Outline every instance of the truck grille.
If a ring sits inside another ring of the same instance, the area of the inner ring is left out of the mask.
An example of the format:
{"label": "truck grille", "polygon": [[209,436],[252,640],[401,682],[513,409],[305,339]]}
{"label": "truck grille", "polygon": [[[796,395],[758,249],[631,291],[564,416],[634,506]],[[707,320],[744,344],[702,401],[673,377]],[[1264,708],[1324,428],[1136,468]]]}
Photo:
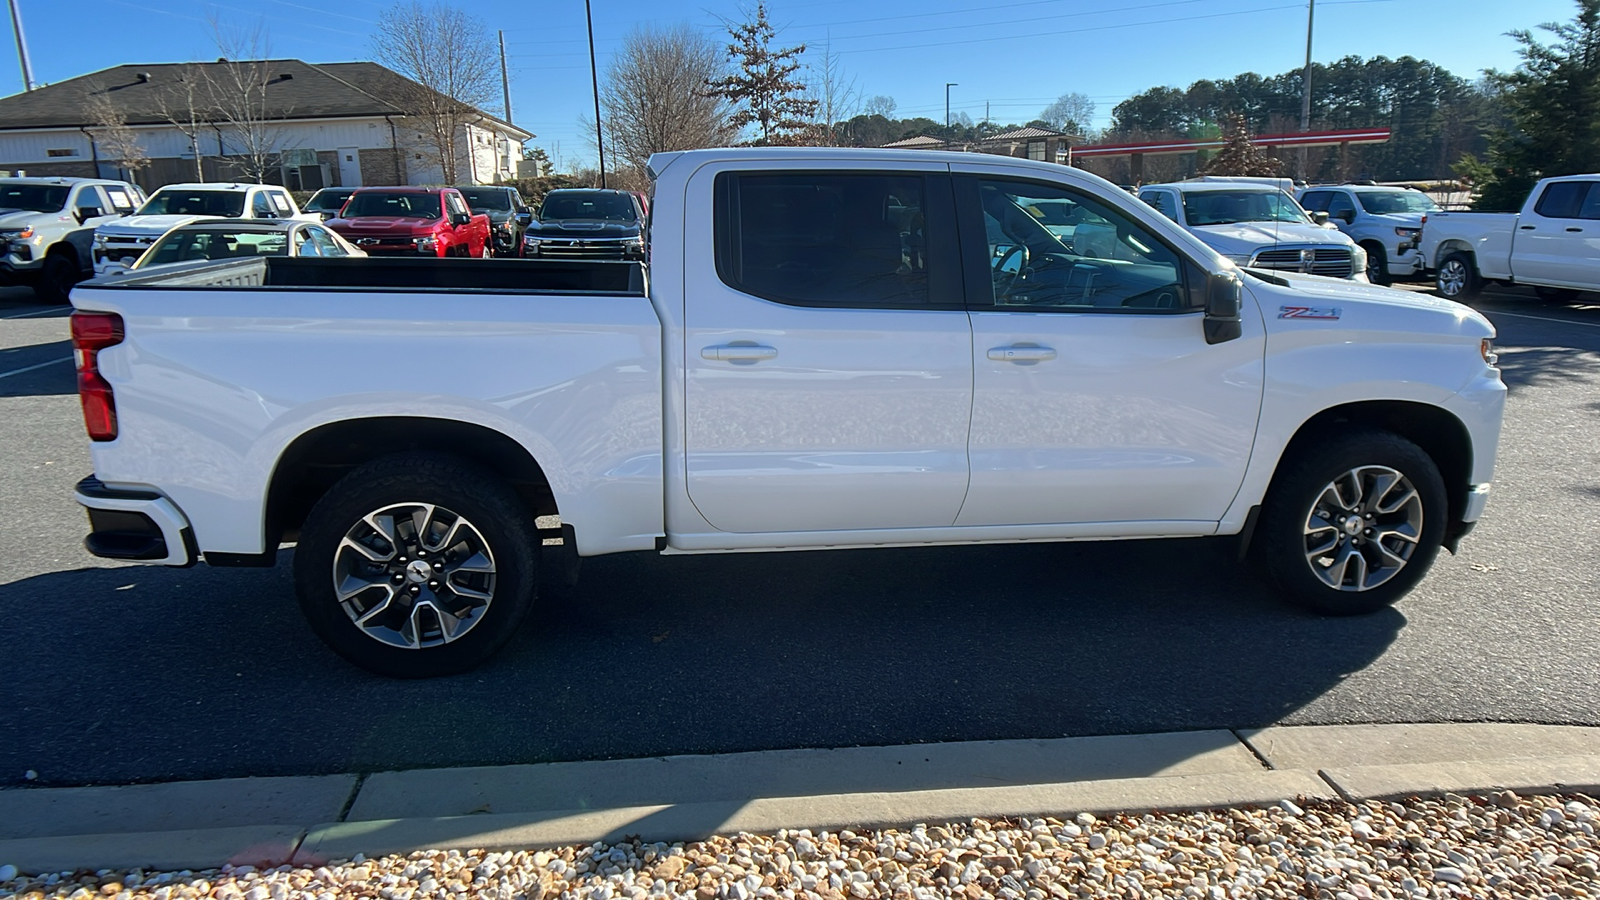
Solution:
{"label": "truck grille", "polygon": [[619,240],[579,239],[560,239],[552,240],[540,239],[540,245],[537,256],[542,258],[563,259],[620,260],[625,258],[624,241]]}
{"label": "truck grille", "polygon": [[1330,247],[1302,247],[1286,248],[1280,247],[1256,252],[1250,265],[1259,268],[1299,272],[1324,276],[1347,278],[1353,274],[1352,258],[1348,248],[1334,246]]}
{"label": "truck grille", "polygon": [[142,237],[123,237],[109,236],[97,240],[94,250],[94,261],[97,266],[109,264],[114,265],[121,264],[126,257],[137,260],[160,236]]}

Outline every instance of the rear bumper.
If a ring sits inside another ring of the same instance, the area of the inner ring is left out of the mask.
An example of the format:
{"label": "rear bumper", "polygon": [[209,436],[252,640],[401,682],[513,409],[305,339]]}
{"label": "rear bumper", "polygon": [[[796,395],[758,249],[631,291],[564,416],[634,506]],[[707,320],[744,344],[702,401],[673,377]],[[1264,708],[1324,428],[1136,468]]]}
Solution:
{"label": "rear bumper", "polygon": [[91,531],[85,540],[86,550],[98,557],[185,568],[195,564],[199,557],[192,531],[184,515],[170,499],[150,490],[109,488],[92,475],[77,483],[73,498],[87,510]]}

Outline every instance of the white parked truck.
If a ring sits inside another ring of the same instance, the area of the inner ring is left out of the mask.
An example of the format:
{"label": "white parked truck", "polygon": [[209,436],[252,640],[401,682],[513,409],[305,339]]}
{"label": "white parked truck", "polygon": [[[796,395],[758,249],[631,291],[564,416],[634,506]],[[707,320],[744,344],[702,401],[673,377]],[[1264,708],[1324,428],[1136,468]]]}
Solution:
{"label": "white parked truck", "polygon": [[159,189],[131,216],[105,224],[96,229],[93,242],[94,270],[97,275],[115,274],[128,271],[144,252],[171,229],[205,218],[293,219],[320,223],[320,215],[302,213],[286,187],[248,183],[194,183],[168,185]]}
{"label": "white parked truck", "polygon": [[96,226],[130,214],[144,200],[140,189],[130,183],[103,179],[56,177],[0,177],[0,283],[30,285],[42,301],[50,303],[66,303],[72,286],[92,272],[91,247]]}
{"label": "white parked truck", "polygon": [[1429,212],[1421,234],[1421,251],[1427,269],[1434,273],[1438,292],[1452,299],[1470,297],[1489,281],[1530,286],[1547,299],[1568,299],[1581,291],[1600,291],[1600,173],[1543,179],[1534,186],[1519,213]]}
{"label": "white parked truck", "polygon": [[[345,658],[376,672],[409,677],[464,671],[496,652],[529,613],[542,537],[581,557],[636,550],[676,554],[1237,534],[1285,599],[1325,614],[1354,614],[1391,604],[1421,579],[1441,545],[1452,548],[1485,510],[1505,396],[1483,316],[1451,301],[1318,277],[1241,271],[1198,239],[1108,182],[1077,169],[996,156],[840,149],[720,149],[656,155],[650,266],[624,261],[251,259],[171,276],[133,274],[78,286],[73,326],[95,471],[75,491],[89,515],[91,552],[167,565],[271,565],[289,541],[301,607],[319,636]],[[1039,207],[1065,203],[1082,209],[1070,237],[1041,222]]]}
{"label": "white parked truck", "polygon": [[1366,281],[1367,253],[1341,231],[1313,220],[1288,193],[1274,185],[1258,183],[1262,179],[1222,178],[1147,185],[1139,190],[1139,198],[1193,233],[1196,237],[1240,266]]}

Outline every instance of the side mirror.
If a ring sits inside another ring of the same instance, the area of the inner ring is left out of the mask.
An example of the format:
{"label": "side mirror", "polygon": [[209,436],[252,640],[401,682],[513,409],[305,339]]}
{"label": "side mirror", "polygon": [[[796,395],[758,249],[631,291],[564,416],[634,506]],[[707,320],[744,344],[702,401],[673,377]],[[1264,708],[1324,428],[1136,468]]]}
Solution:
{"label": "side mirror", "polygon": [[518,224],[525,227],[530,225],[532,221],[532,212],[524,211],[516,213],[515,218]]}
{"label": "side mirror", "polygon": [[1329,214],[1325,211],[1313,211],[1311,214],[1312,219],[1316,225],[1327,225],[1329,221]]}
{"label": "side mirror", "polygon": [[1348,224],[1352,223],[1356,214],[1353,209],[1346,209],[1338,212],[1334,217]]}
{"label": "side mirror", "polygon": [[1242,277],[1236,272],[1209,273],[1206,288],[1206,300],[1204,320],[1204,331],[1207,344],[1216,344],[1236,339],[1242,336],[1242,321],[1240,315],[1242,296]]}
{"label": "side mirror", "polygon": [[452,225],[457,226],[464,226],[470,224],[471,218],[470,214],[456,213],[451,216],[450,220]]}
{"label": "side mirror", "polygon": [[75,212],[76,217],[80,224],[91,218],[97,218],[102,216],[103,212],[97,207],[78,207]]}

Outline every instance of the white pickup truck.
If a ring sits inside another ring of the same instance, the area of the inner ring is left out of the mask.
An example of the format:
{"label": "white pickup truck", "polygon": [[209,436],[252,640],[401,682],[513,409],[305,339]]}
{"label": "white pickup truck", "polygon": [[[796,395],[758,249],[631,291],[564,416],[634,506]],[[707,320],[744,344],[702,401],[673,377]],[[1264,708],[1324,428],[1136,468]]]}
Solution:
{"label": "white pickup truck", "polygon": [[[409,678],[464,671],[496,652],[529,613],[542,538],[558,538],[577,557],[637,550],[676,554],[1238,534],[1285,599],[1325,614],[1355,614],[1393,603],[1479,519],[1487,500],[1505,397],[1485,318],[1454,302],[1314,276],[1241,271],[1186,231],[1108,182],[1074,168],[986,155],[833,149],[701,150],[657,155],[649,272],[637,262],[247,259],[173,276],[130,276],[79,285],[73,327],[95,470],[75,491],[90,516],[89,550],[101,556],[170,565],[273,565],[279,546],[293,541],[296,592],[314,631],[342,656],[373,671]],[[1097,226],[1062,237],[1033,210],[1061,201],[1081,206]]]}
{"label": "white pickup truck", "polygon": [[1434,273],[1439,294],[1454,299],[1472,296],[1488,281],[1530,286],[1542,297],[1553,300],[1569,299],[1581,291],[1600,291],[1600,173],[1550,178],[1539,181],[1530,193],[1520,213],[1437,212],[1428,213],[1421,232],[1421,251],[1426,268]]}
{"label": "white pickup truck", "polygon": [[320,216],[301,212],[287,189],[279,186],[248,183],[194,183],[168,185],[159,189],[132,215],[103,224],[94,231],[93,262],[96,276],[127,272],[146,250],[173,228],[207,218],[240,218],[297,220],[321,222]]}

